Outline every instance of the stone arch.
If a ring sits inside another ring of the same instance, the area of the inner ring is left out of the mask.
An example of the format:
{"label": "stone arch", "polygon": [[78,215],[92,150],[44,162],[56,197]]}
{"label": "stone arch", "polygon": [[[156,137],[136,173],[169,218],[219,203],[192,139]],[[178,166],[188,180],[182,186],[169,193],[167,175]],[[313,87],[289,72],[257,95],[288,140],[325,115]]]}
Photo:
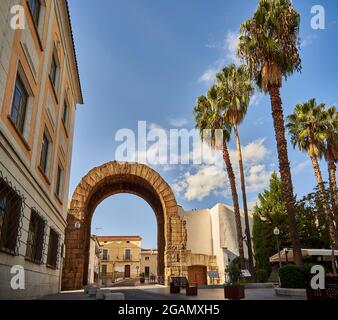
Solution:
{"label": "stone arch", "polygon": [[159,252],[158,269],[159,275],[163,275],[167,284],[170,276],[187,276],[186,253],[187,234],[185,224],[178,214],[178,207],[172,189],[157,172],[144,164],[113,161],[92,169],[80,181],[73,194],[67,218],[67,224],[65,236],[65,244],[66,248],[62,278],[62,290],[80,289],[86,283],[88,267],[89,242],[91,219],[97,205],[109,196],[119,193],[130,193],[145,199],[155,212],[158,228],[158,248]]}

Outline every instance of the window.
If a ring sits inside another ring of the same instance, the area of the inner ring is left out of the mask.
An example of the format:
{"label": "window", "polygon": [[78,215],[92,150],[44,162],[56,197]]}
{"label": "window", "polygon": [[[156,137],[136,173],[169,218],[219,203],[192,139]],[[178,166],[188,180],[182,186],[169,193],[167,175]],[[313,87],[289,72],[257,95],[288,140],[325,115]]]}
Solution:
{"label": "window", "polygon": [[26,113],[27,104],[28,98],[28,94],[24,86],[22,81],[18,75],[16,80],[14,92],[13,97],[11,113],[11,118],[18,131],[22,134],[23,134],[24,129],[24,125]]}
{"label": "window", "polygon": [[131,258],[131,253],[130,249],[126,249],[125,252],[125,260],[130,260]]}
{"label": "window", "polygon": [[104,260],[108,260],[108,250],[107,249],[103,249],[102,259]]}
{"label": "window", "polygon": [[31,11],[33,18],[33,19],[35,23],[37,27],[38,25],[39,20],[41,5],[40,0],[28,0],[29,7]]}
{"label": "window", "polygon": [[56,58],[54,53],[53,52],[51,65],[50,72],[50,78],[52,82],[55,89],[57,88],[58,69],[58,66]]}
{"label": "window", "polygon": [[103,265],[102,264],[101,269],[102,274],[107,274],[107,265]]}
{"label": "window", "polygon": [[149,266],[145,266],[145,270],[144,274],[145,272],[145,277],[147,277],[148,279],[150,272],[150,267]]}
{"label": "window", "polygon": [[1,250],[12,254],[16,254],[20,226],[20,222],[22,206],[22,199],[20,195],[6,182],[4,178],[0,175],[0,248]]}
{"label": "window", "polygon": [[69,110],[68,105],[66,100],[65,100],[63,108],[62,117],[62,121],[64,125],[65,128],[67,128],[68,114],[68,108]]}
{"label": "window", "polygon": [[41,148],[40,163],[40,167],[45,174],[47,175],[48,167],[48,157],[50,144],[50,140],[47,135],[46,132],[44,132],[42,142]]}
{"label": "window", "polygon": [[57,268],[58,251],[59,243],[59,235],[56,231],[51,228],[50,227],[50,232],[48,249],[47,260],[47,265],[54,268]]}
{"label": "window", "polygon": [[58,165],[57,172],[56,190],[56,195],[60,198],[61,198],[62,190],[62,182],[63,174],[63,170],[60,165]]}
{"label": "window", "polygon": [[145,261],[149,261],[149,257],[145,257]]}
{"label": "window", "polygon": [[42,263],[43,253],[44,238],[45,226],[45,222],[41,216],[33,209],[31,212],[31,217],[29,227],[28,238],[27,242],[26,257],[33,261],[38,263]]}

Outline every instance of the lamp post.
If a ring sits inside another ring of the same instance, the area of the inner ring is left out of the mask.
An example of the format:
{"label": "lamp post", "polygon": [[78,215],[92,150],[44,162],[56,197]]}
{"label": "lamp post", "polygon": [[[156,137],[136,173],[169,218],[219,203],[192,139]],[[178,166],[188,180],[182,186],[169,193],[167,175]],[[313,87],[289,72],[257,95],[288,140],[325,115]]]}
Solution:
{"label": "lamp post", "polygon": [[280,252],[279,240],[280,230],[279,231],[278,227],[275,227],[273,231],[274,235],[276,236],[277,246],[278,253],[279,263],[279,268],[283,267],[282,266],[282,264]]}

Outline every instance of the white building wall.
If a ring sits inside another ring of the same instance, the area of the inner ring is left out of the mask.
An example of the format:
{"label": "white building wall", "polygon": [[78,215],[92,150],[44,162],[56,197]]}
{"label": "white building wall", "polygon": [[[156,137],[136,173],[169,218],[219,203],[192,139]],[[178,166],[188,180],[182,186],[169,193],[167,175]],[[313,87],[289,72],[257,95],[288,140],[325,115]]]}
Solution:
{"label": "white building wall", "polygon": [[[216,256],[216,260],[221,280],[223,283],[225,279],[225,273],[224,271],[230,261],[232,261],[239,253],[237,239],[237,234],[234,211],[232,207],[224,204],[217,204],[210,209],[197,210],[193,211],[184,211],[181,207],[179,210],[179,215],[186,221],[187,235],[187,250],[191,250],[191,254],[204,254],[210,256]],[[244,213],[241,211],[242,234],[245,235],[245,222]],[[248,252],[245,240],[243,243],[245,258],[248,258]],[[252,234],[252,223],[253,223],[251,214],[249,212],[249,218],[250,230]]]}
{"label": "white building wall", "polygon": [[191,250],[192,253],[209,255],[213,255],[213,250],[211,221],[210,216],[209,209],[193,211],[185,211],[180,208],[179,215],[186,221],[187,237],[187,250]]}

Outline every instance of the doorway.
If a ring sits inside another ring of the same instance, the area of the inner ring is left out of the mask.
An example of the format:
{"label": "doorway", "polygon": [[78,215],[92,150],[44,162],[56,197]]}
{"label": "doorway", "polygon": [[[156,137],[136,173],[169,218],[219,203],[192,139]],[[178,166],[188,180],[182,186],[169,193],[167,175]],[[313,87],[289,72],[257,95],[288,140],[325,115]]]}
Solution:
{"label": "doorway", "polygon": [[189,266],[188,269],[188,281],[190,282],[194,282],[201,285],[206,285],[207,283],[207,267],[205,266]]}
{"label": "doorway", "polygon": [[125,265],[124,268],[124,277],[126,278],[130,278],[130,265]]}

